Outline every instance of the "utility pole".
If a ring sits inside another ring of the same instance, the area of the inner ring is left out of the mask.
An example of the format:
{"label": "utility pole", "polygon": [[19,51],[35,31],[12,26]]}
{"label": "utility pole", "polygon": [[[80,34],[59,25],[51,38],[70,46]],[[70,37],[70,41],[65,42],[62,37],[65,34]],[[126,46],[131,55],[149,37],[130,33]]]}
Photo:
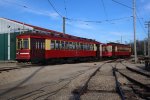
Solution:
{"label": "utility pole", "polygon": [[146,46],[146,39],[144,39],[144,56],[146,56],[146,51],[147,53]]}
{"label": "utility pole", "polygon": [[147,44],[148,52],[148,57],[150,57],[150,21],[148,21],[148,23],[147,21],[145,25],[147,26],[148,30],[148,35],[147,39],[148,45]]}
{"label": "utility pole", "polygon": [[122,43],[122,34],[121,36],[121,45]]}
{"label": "utility pole", "polygon": [[9,31],[8,34],[8,60],[10,60],[10,38],[11,26],[8,26]]}
{"label": "utility pole", "polygon": [[65,19],[67,18],[63,17],[63,32],[65,35]]}
{"label": "utility pole", "polygon": [[148,23],[148,55],[150,58],[150,20]]}
{"label": "utility pole", "polygon": [[146,28],[148,28],[148,33],[147,42],[148,44],[146,49],[148,49],[148,55],[146,56],[150,57],[150,21],[146,22],[145,26],[146,24]]}
{"label": "utility pole", "polygon": [[25,29],[24,26],[24,21],[23,23],[23,34]]}
{"label": "utility pole", "polygon": [[133,20],[134,34],[134,60],[136,64],[137,62],[137,55],[136,42],[136,0],[133,0]]}

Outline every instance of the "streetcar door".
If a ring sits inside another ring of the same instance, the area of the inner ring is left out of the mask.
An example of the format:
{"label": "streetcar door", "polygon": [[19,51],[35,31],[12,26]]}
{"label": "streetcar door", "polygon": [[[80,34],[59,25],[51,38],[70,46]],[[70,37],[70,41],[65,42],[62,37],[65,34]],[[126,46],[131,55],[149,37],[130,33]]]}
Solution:
{"label": "streetcar door", "polygon": [[36,62],[34,63],[42,62],[44,60],[45,56],[45,39],[41,39],[33,38],[31,40],[31,62]]}

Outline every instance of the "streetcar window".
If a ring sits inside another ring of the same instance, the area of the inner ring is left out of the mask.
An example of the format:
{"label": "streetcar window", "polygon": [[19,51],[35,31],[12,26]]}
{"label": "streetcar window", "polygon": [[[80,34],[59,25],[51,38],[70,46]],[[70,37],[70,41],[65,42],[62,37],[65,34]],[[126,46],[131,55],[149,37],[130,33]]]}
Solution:
{"label": "streetcar window", "polygon": [[52,50],[55,49],[55,40],[53,40],[52,39],[51,44],[50,46]]}
{"label": "streetcar window", "polygon": [[22,39],[18,39],[17,42],[17,48],[18,50],[22,48]]}
{"label": "streetcar window", "polygon": [[90,50],[90,44],[87,44],[87,50]]}
{"label": "streetcar window", "polygon": [[107,50],[108,52],[112,52],[112,46],[107,46]]}
{"label": "streetcar window", "polygon": [[43,42],[43,49],[45,49],[45,42]]}
{"label": "streetcar window", "polygon": [[76,49],[79,50],[80,50],[80,48],[79,43],[76,43]]}
{"label": "streetcar window", "polygon": [[59,48],[62,49],[62,42],[60,40]]}
{"label": "streetcar window", "polygon": [[87,50],[87,44],[84,44],[84,50]]}
{"label": "streetcar window", "polygon": [[91,44],[90,49],[91,50],[93,51],[94,49],[94,44]]}
{"label": "streetcar window", "polygon": [[39,49],[40,43],[39,45],[39,41],[37,41],[37,49]]}
{"label": "streetcar window", "polygon": [[77,43],[73,42],[73,50],[77,49],[76,48],[76,44]]}
{"label": "streetcar window", "polygon": [[35,46],[36,44],[36,50],[38,48],[38,44],[36,40]]}
{"label": "streetcar window", "polygon": [[73,48],[72,42],[69,42],[69,49],[72,50]]}
{"label": "streetcar window", "polygon": [[39,42],[40,46],[40,49],[43,49],[43,42],[41,41]]}
{"label": "streetcar window", "polygon": [[69,42],[65,42],[65,49],[68,49],[69,48],[68,43]]}
{"label": "streetcar window", "polygon": [[93,46],[94,45],[90,44],[90,50],[93,50]]}
{"label": "streetcar window", "polygon": [[81,42],[80,46],[80,50],[83,50],[83,44]]}
{"label": "streetcar window", "polygon": [[28,39],[23,39],[23,49],[29,49],[29,43]]}
{"label": "streetcar window", "polygon": [[63,41],[62,40],[61,45],[62,47],[60,48],[65,49],[65,42]]}
{"label": "streetcar window", "polygon": [[55,47],[56,46],[55,48],[58,49],[60,48],[60,41],[56,41]]}
{"label": "streetcar window", "polygon": [[85,44],[83,44],[83,50],[85,50]]}
{"label": "streetcar window", "polygon": [[107,51],[106,46],[103,46],[102,49],[103,51]]}

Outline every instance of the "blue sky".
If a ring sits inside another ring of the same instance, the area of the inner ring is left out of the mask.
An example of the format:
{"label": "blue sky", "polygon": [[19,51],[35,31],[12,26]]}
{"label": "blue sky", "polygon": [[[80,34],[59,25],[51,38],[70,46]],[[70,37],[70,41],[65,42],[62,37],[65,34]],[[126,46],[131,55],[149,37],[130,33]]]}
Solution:
{"label": "blue sky", "polygon": [[[111,0],[50,0],[51,2],[60,14],[68,18],[83,20],[81,21],[66,20],[66,33],[77,36],[94,39],[105,43],[105,42],[114,41],[112,42],[120,41],[122,35],[122,42],[124,43],[125,41],[129,42],[130,40],[133,41],[133,21],[131,15],[132,17],[132,9],[130,9],[124,6],[120,5],[116,3]],[[49,3],[48,0],[0,0],[0,17],[2,17],[20,21],[23,22],[34,25],[62,32],[62,19],[53,9]],[[137,30],[136,32],[137,34],[137,39],[141,40],[147,37],[147,28],[145,28],[144,22],[150,20],[150,0],[136,0],[136,7],[138,17],[136,26]],[[132,0],[114,0],[120,2],[130,7],[132,7]],[[101,23],[89,22],[84,22],[87,21],[101,21]],[[119,18],[124,18],[120,20],[107,21],[105,20],[117,19],[121,19]],[[140,19],[141,25],[139,22]],[[66,10],[65,12],[65,8],[66,6]]]}

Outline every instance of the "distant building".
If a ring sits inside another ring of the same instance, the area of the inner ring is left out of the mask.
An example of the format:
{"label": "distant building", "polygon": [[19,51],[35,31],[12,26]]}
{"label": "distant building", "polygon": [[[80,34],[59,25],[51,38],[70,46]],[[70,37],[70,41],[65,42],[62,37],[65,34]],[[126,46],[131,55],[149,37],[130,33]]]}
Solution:
{"label": "distant building", "polygon": [[27,31],[38,32],[43,33],[45,33],[56,32],[48,29],[47,29],[31,25],[21,22],[13,20],[12,20],[5,18],[0,18],[0,60],[15,60],[16,54],[16,35],[23,33]]}

